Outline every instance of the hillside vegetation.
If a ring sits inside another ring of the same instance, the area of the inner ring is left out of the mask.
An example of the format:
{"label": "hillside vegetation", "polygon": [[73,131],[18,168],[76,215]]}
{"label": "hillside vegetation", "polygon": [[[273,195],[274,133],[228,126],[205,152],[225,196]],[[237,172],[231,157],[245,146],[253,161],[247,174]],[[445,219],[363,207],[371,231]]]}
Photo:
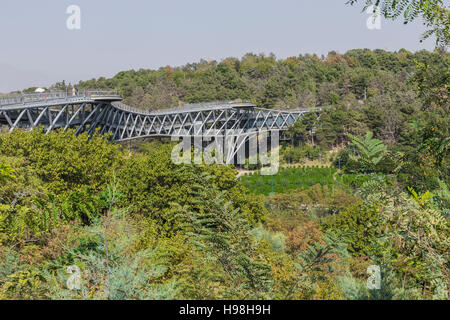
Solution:
{"label": "hillside vegetation", "polygon": [[[344,54],[332,52],[323,58],[308,55],[279,60],[272,56],[248,54],[241,59],[230,58],[220,62],[201,62],[177,68],[167,67],[156,70],[124,71],[111,78],[80,82],[79,87],[120,89],[128,104],[147,109],[166,107],[188,102],[236,99],[249,99],[267,108],[283,108],[305,106],[328,106],[319,112],[313,112],[296,122],[288,132],[292,139],[282,144],[280,172],[274,177],[259,176],[259,165],[243,166],[252,173],[236,178],[238,172],[230,166],[206,165],[175,165],[171,160],[172,144],[162,142],[144,143],[128,150],[99,135],[90,138],[85,134],[75,137],[72,132],[17,131],[0,135],[0,299],[414,299],[449,299],[450,210],[449,113],[449,55],[444,51],[428,52],[352,50]],[[369,266],[378,266],[381,272],[379,289],[367,285]],[[78,268],[81,286],[70,289],[67,282]],[[312,167],[304,166],[312,161],[324,165]],[[54,87],[64,88],[64,82]]]}

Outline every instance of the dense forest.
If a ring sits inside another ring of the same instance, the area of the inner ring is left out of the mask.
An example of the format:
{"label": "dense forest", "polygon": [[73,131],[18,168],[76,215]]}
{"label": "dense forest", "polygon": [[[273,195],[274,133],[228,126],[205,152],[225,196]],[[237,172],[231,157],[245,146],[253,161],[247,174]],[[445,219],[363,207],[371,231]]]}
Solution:
{"label": "dense forest", "polygon": [[[281,146],[281,169],[274,177],[259,175],[260,166],[176,165],[171,161],[172,143],[160,140],[141,142],[132,147],[111,143],[107,136],[74,136],[72,131],[18,131],[0,135],[0,299],[448,299],[450,239],[449,86],[449,54],[444,50],[411,52],[358,49],[342,54],[331,52],[325,57],[307,55],[277,60],[274,56],[247,54],[241,59],[233,58],[154,70],[124,71],[109,79],[101,78],[78,83],[79,88],[104,88],[120,90],[127,104],[144,109],[155,109],[197,102],[220,100],[250,100],[266,108],[321,107],[295,123],[289,131],[291,139]],[[381,289],[367,287],[369,266],[379,266],[381,273]],[[80,271],[81,287],[70,290],[67,283],[76,268]],[[63,89],[67,86],[63,81],[53,87]]]}

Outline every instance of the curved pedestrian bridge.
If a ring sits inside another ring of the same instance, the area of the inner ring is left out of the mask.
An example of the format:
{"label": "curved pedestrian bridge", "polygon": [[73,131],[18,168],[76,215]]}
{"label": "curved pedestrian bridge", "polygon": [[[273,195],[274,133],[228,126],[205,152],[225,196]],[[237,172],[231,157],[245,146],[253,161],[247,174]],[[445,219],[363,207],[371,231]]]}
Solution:
{"label": "curved pedestrian bridge", "polygon": [[231,136],[243,136],[253,132],[283,131],[288,129],[297,119],[313,109],[302,109],[285,111],[259,108],[255,103],[232,101],[190,104],[174,108],[150,111],[133,108],[122,103],[122,98],[118,92],[110,91],[87,90],[73,94],[66,92],[54,92],[0,97],[0,125],[8,127],[10,131],[19,129],[28,130],[37,127],[44,127],[47,132],[61,128],[75,128],[75,135],[87,131],[90,135],[97,129],[102,133],[112,133],[112,139],[116,141],[124,141],[133,139],[149,137],[180,136],[205,136],[210,137]]}

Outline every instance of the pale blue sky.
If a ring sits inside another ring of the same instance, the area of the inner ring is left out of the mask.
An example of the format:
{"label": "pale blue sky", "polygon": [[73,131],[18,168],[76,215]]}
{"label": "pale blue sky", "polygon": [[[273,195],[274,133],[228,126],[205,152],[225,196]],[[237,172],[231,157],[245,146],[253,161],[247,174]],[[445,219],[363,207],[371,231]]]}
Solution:
{"label": "pale blue sky", "polygon": [[[220,60],[228,56],[240,57],[249,52],[269,54],[273,52],[279,59],[306,53],[325,54],[333,49],[341,53],[353,48],[378,48],[392,50],[403,48],[413,51],[424,49],[433,50],[435,40],[429,40],[421,44],[419,40],[424,28],[420,21],[404,26],[401,21],[382,20],[381,30],[369,30],[366,26],[367,14],[361,12],[362,6],[351,7],[345,4],[346,0],[230,0],[224,1],[208,0],[130,0],[126,1],[112,0],[0,0],[0,93],[32,86],[43,86],[62,80],[74,82],[102,76],[109,77],[123,70],[145,68],[157,68],[167,65],[177,66],[198,61],[202,58]],[[81,30],[67,30],[66,25],[66,9],[71,3],[81,7]]]}

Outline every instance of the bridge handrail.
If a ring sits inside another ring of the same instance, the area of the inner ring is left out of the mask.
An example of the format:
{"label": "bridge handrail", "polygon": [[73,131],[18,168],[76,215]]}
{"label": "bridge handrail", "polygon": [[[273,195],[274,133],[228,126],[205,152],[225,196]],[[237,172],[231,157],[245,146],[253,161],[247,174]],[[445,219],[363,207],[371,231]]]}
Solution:
{"label": "bridge handrail", "polygon": [[114,102],[113,101],[112,105],[117,108],[126,111],[128,111],[136,113],[145,114],[149,114],[151,113],[146,110],[135,108],[134,108],[128,105],[118,101]]}
{"label": "bridge handrail", "polygon": [[152,110],[148,110],[135,108],[118,101],[113,103],[114,106],[119,109],[136,113],[142,114],[153,115],[163,113],[177,112],[181,112],[198,111],[198,109],[196,108],[209,107],[225,105],[229,105],[235,103],[251,103],[248,101],[241,102],[239,101],[221,101],[209,102],[199,103],[185,104],[181,106],[163,109]]}
{"label": "bridge handrail", "polygon": [[26,103],[44,101],[66,99],[83,97],[84,98],[89,98],[95,96],[120,96],[119,91],[109,90],[78,90],[75,94],[71,90],[67,91],[54,91],[39,93],[30,93],[0,96],[0,105],[24,104]]}
{"label": "bridge handrail", "polygon": [[86,90],[87,95],[92,96],[96,95],[99,96],[120,96],[120,94],[118,91],[114,90]]}

